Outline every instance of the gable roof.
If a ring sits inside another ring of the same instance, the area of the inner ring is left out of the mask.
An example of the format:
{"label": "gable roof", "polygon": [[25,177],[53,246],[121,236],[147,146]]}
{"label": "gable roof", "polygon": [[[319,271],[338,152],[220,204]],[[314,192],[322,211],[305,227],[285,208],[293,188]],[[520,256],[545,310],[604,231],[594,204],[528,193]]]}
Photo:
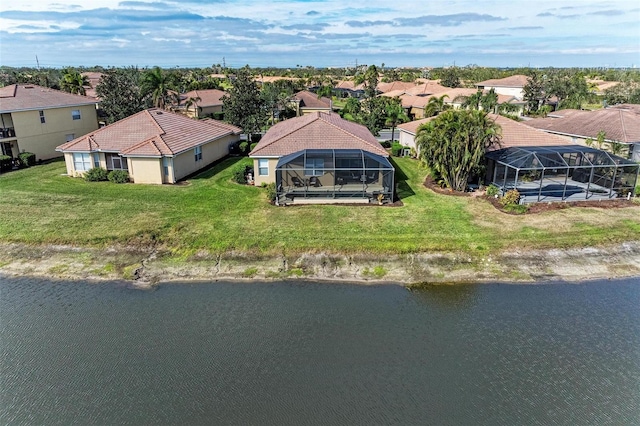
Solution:
{"label": "gable roof", "polygon": [[406,90],[414,87],[417,85],[412,82],[392,81],[394,82],[388,82],[386,83],[382,82],[378,84],[376,89],[380,92],[384,93],[396,90]]}
{"label": "gable roof", "polygon": [[338,114],[319,112],[315,112],[307,115],[286,120],[281,122],[270,128],[250,154],[250,157],[279,157],[306,149],[359,149],[388,157],[388,153],[365,126],[342,119]]}
{"label": "gable roof", "polygon": [[529,77],[525,75],[515,75],[499,79],[491,79],[476,83],[475,86],[490,87],[502,87],[523,88],[528,82]]}
{"label": "gable roof", "polygon": [[312,108],[331,109],[331,102],[328,98],[324,97],[320,98],[314,93],[307,91],[300,91],[293,96],[293,100],[299,101],[300,108]]}
{"label": "gable roof", "polygon": [[525,122],[529,126],[549,132],[571,136],[595,139],[600,131],[604,131],[607,140],[613,140],[624,143],[635,143],[640,142],[640,114],[632,109],[616,108],[607,108],[593,111],[571,110],[562,110],[554,112],[552,116],[530,120]]}
{"label": "gable roof", "polygon": [[13,84],[0,89],[0,112],[10,112],[36,110],[50,109],[55,108],[88,105],[96,105],[96,100],[83,96],[30,84]]}
{"label": "gable roof", "polygon": [[216,89],[208,89],[206,90],[196,90],[190,91],[180,96],[181,100],[181,104],[183,104],[190,98],[200,98],[200,101],[196,101],[199,107],[205,107],[218,106],[223,105],[222,98],[227,94],[224,91]]}
{"label": "gable roof", "polygon": [[138,113],[57,147],[56,151],[67,152],[85,152],[94,151],[117,152],[122,155],[135,156],[171,156],[211,141],[228,135],[241,133],[241,129],[215,120],[196,120],[177,114],[158,109],[149,109]]}
{"label": "gable roof", "polygon": [[439,84],[439,80],[437,81],[427,81],[426,83],[415,86],[406,90],[406,93],[417,96],[425,96],[441,92],[448,90],[448,88]]}
{"label": "gable roof", "polygon": [[409,122],[398,125],[397,128],[411,134],[415,136],[419,127],[424,124],[436,118],[438,116],[429,117]]}
{"label": "gable roof", "polygon": [[444,101],[447,105],[453,103],[456,98],[460,96],[470,96],[475,94],[479,90],[468,88],[448,88],[444,91],[440,92],[427,96],[416,96],[412,106],[418,108],[424,108],[428,103],[431,98],[439,98],[443,96],[447,96]]}

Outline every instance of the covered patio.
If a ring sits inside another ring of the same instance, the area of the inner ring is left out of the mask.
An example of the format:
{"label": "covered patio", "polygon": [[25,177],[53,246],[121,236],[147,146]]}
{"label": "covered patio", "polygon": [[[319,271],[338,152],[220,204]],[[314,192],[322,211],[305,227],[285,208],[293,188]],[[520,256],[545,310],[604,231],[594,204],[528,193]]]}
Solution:
{"label": "covered patio", "polygon": [[487,181],[497,186],[503,194],[512,189],[517,189],[521,196],[521,203],[563,201],[601,200],[622,197],[633,196],[637,184],[640,164],[598,149],[577,145],[534,147],[513,147],[487,153]]}
{"label": "covered patio", "polygon": [[277,203],[283,204],[303,203],[316,202],[332,203],[359,202],[387,202],[393,200],[394,176],[395,170],[387,158],[364,150],[354,149],[305,149],[283,157],[277,162],[276,173]]}

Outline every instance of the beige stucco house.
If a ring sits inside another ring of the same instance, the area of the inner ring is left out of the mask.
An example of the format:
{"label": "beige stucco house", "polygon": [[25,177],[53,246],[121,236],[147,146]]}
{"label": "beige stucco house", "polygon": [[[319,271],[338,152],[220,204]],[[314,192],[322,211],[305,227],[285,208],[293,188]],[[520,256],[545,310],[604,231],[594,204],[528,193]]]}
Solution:
{"label": "beige stucco house", "polygon": [[180,108],[184,113],[190,117],[201,118],[211,116],[215,113],[219,113],[223,111],[223,98],[227,93],[221,90],[215,89],[210,89],[206,90],[194,90],[186,93],[180,96]]}
{"label": "beige stucco house", "polygon": [[332,112],[332,105],[331,100],[325,97],[318,98],[317,94],[307,91],[300,91],[293,96],[291,102],[296,111],[296,116],[300,116],[317,112]]}
{"label": "beige stucco house", "polygon": [[64,153],[68,176],[81,176],[88,170],[94,167],[100,167],[110,170],[127,170],[134,183],[149,183],[153,184],[174,183],[224,157],[229,154],[229,146],[240,139],[241,129],[223,122],[212,120],[194,120],[183,115],[158,109],[146,110],[73,140],[57,147],[57,151]]}
{"label": "beige stucco house", "polygon": [[37,159],[48,159],[60,156],[56,149],[58,145],[98,129],[98,124],[95,99],[30,84],[15,84],[0,88],[0,146],[2,154],[17,157],[20,152],[31,152],[35,154]]}
{"label": "beige stucco house", "polygon": [[513,96],[519,99],[524,99],[524,87],[528,82],[529,77],[522,75],[514,75],[505,78],[497,79],[492,79],[476,83],[476,87],[481,90],[489,90],[493,88],[497,94]]}
{"label": "beige stucco house", "polygon": [[389,200],[393,199],[394,183],[394,169],[388,159],[389,154],[365,126],[342,119],[338,114],[317,112],[283,121],[270,128],[249,155],[253,159],[256,185],[267,183],[276,183],[277,201],[283,204],[306,202],[334,203],[339,202],[361,202],[366,203],[382,199]]}

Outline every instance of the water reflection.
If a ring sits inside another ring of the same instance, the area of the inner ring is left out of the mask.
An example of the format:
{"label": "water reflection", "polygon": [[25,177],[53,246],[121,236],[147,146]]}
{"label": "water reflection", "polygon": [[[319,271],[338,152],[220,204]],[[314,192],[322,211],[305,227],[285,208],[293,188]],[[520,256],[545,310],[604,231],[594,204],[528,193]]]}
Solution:
{"label": "water reflection", "polygon": [[417,300],[424,302],[427,306],[432,307],[437,306],[443,308],[447,308],[455,310],[465,309],[474,305],[478,296],[478,285],[468,284],[426,284],[409,289]]}

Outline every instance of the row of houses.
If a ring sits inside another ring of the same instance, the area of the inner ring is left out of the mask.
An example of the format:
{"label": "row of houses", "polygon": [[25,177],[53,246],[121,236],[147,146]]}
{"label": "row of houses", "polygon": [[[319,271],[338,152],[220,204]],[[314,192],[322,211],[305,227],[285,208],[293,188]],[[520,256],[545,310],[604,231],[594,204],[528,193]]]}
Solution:
{"label": "row of houses", "polygon": [[[4,151],[13,156],[25,150],[36,153],[42,159],[64,155],[68,176],[80,176],[93,167],[103,167],[109,170],[127,170],[135,183],[174,183],[227,155],[230,146],[240,140],[242,129],[214,120],[195,120],[182,114],[156,109],[146,110],[106,127],[98,128],[94,102],[84,97],[35,86],[12,85],[0,91],[3,131],[0,140]],[[250,154],[254,162],[255,184],[276,183],[279,203],[318,202],[368,202],[394,199],[395,173],[387,152],[364,126],[344,120],[331,111],[331,103],[305,92],[296,101],[300,116],[278,123],[269,130]],[[561,199],[567,199],[567,181],[575,182],[569,196],[590,198],[618,196],[636,183],[638,166],[629,160],[584,146],[586,139],[597,135],[578,134],[605,130],[612,138],[623,140],[634,159],[640,149],[639,112],[631,106],[589,112],[572,111],[548,117],[531,125],[516,122],[495,114],[491,117],[503,128],[501,147],[486,156],[491,160],[485,182],[493,182],[505,190],[516,188],[527,191],[523,184],[532,181],[538,166],[543,168],[541,179],[533,179],[538,185],[537,201],[558,195],[557,186],[565,179]],[[414,137],[420,126],[434,118],[428,118],[401,125],[401,144],[416,149]],[[559,123],[568,123],[581,117],[595,124],[591,126],[574,124],[570,134],[564,134]],[[528,157],[530,162],[514,165],[512,156]],[[543,158],[556,157],[555,167],[546,167]],[[594,114],[607,115],[599,126]],[[612,132],[615,126],[623,128],[621,135]],[[622,120],[617,126],[614,116]],[[572,178],[578,168],[577,181]],[[201,110],[194,110],[195,117]]]}

